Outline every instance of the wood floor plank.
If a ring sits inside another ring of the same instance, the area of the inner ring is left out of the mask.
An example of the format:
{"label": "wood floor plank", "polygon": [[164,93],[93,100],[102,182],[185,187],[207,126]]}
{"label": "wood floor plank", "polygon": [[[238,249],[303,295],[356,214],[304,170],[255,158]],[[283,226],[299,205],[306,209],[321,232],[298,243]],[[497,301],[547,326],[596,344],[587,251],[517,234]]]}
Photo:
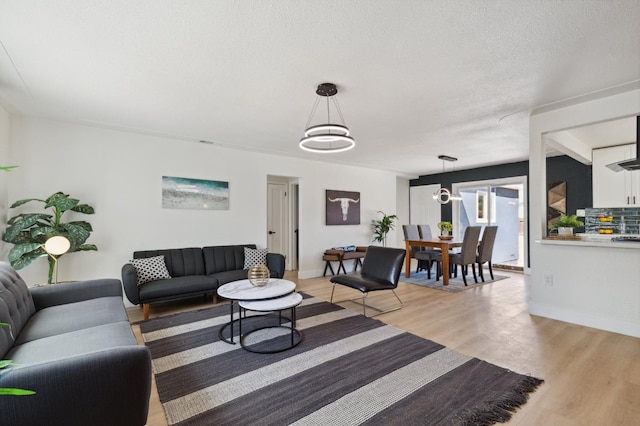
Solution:
{"label": "wood floor plank", "polygon": [[[451,293],[404,283],[399,284],[397,291],[404,304],[402,309],[378,316],[379,320],[417,335],[437,342],[457,351],[515,371],[545,379],[545,383],[531,396],[529,401],[512,418],[509,425],[640,425],[640,339],[530,315],[526,307],[528,277],[521,273],[494,271],[509,278],[491,284],[457,293]],[[332,286],[329,276],[302,280],[298,280],[295,274],[288,272],[286,278],[296,282],[299,290],[324,300],[329,300]],[[149,314],[153,317],[210,306],[211,300],[203,298],[153,305]],[[163,426],[167,424],[154,384],[150,407],[148,426]],[[368,303],[385,308],[397,302],[393,295],[381,293],[369,295]],[[336,300],[361,296],[358,292],[343,288],[336,288]],[[131,323],[142,320],[142,309],[128,308]],[[360,313],[362,309],[349,301],[340,305]],[[134,332],[141,342],[139,326],[133,325]]]}

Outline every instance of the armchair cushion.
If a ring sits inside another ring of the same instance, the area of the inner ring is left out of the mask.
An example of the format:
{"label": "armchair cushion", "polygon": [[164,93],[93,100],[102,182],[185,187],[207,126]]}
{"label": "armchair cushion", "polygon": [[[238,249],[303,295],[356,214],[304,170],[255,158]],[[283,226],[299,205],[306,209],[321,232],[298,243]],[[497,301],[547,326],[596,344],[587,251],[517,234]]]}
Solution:
{"label": "armchair cushion", "polygon": [[144,284],[151,281],[171,278],[167,269],[164,255],[158,256],[129,260],[136,270],[137,276],[137,281],[138,285]]}

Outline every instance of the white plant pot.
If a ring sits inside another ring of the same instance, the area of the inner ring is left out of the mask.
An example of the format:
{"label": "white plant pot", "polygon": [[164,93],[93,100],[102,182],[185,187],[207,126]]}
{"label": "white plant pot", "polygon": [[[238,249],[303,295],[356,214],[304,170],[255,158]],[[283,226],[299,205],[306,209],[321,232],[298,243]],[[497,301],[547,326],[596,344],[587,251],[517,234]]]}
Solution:
{"label": "white plant pot", "polygon": [[572,227],[558,227],[558,235],[573,235],[574,233],[574,228]]}

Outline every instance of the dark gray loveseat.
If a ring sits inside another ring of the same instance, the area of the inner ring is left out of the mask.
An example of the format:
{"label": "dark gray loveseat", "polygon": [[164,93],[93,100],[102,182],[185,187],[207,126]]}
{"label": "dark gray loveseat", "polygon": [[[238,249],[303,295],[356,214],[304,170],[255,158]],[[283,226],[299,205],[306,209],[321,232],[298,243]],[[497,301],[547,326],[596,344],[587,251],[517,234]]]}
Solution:
{"label": "dark gray loveseat", "polygon": [[[256,244],[243,244],[241,245],[211,246],[200,248],[187,248],[137,251],[132,254],[134,259],[148,258],[158,256],[163,256],[169,274],[172,278],[155,280],[138,285],[138,277],[135,267],[129,263],[122,266],[122,280],[126,296],[130,302],[137,305],[142,303],[144,310],[144,318],[149,319],[149,303],[160,302],[205,295],[213,295],[214,304],[217,300],[217,288],[226,283],[247,278],[248,271],[243,269],[245,264],[244,248],[256,249]],[[285,269],[285,257],[281,254],[267,253],[266,263],[271,272],[272,278],[283,278]]]}
{"label": "dark gray loveseat", "polygon": [[120,281],[116,279],[104,279],[29,288],[16,272],[5,262],[0,262],[0,322],[11,324],[0,328],[0,355],[2,359],[10,359],[18,365],[0,371],[0,388],[20,388],[34,390],[37,394],[28,396],[0,396],[0,425],[145,425],[147,418],[151,385],[151,361],[148,349],[137,344],[124,308]]}

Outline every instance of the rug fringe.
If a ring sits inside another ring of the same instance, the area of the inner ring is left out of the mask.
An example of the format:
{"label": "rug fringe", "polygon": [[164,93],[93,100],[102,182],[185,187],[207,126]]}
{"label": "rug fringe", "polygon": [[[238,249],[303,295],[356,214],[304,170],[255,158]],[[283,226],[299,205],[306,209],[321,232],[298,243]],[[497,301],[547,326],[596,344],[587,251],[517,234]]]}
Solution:
{"label": "rug fringe", "polygon": [[497,423],[503,423],[509,421],[516,410],[527,402],[530,393],[534,392],[544,381],[544,380],[529,376],[525,376],[515,388],[505,392],[493,401],[486,401],[472,410],[468,410],[462,413],[455,423],[461,425],[480,426],[491,425]]}

